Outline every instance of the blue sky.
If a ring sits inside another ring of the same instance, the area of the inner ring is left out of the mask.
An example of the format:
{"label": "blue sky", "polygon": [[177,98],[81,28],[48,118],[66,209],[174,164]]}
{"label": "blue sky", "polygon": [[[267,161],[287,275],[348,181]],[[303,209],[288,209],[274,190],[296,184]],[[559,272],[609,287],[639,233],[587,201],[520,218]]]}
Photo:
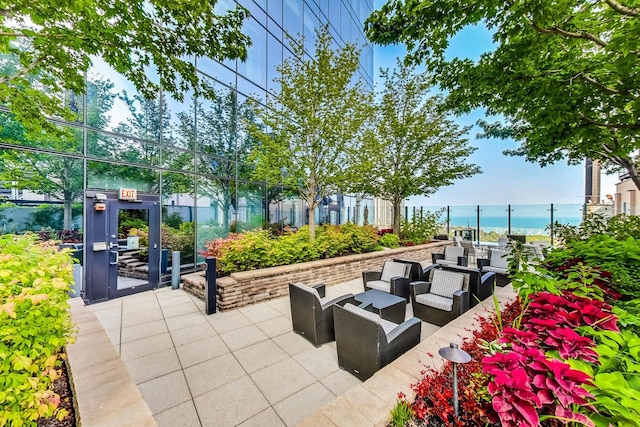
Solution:
{"label": "blue sky", "polygon": [[[584,199],[584,165],[570,166],[564,161],[543,168],[536,163],[529,163],[522,157],[513,157],[502,154],[505,149],[518,147],[517,143],[513,141],[475,138],[480,129],[475,124],[479,118],[484,118],[484,110],[476,110],[471,114],[455,118],[456,122],[462,125],[474,125],[468,136],[470,144],[478,148],[468,161],[479,165],[483,173],[464,180],[458,180],[453,185],[442,188],[428,198],[420,196],[411,197],[408,204],[421,206],[518,204],[582,203]],[[472,27],[466,29],[451,40],[449,55],[478,59],[480,54],[492,48],[491,35],[484,27]],[[389,46],[383,47],[374,45],[374,76],[378,77],[380,68],[394,68],[397,57],[404,57],[404,46]],[[616,177],[602,175],[601,198],[615,192]]]}

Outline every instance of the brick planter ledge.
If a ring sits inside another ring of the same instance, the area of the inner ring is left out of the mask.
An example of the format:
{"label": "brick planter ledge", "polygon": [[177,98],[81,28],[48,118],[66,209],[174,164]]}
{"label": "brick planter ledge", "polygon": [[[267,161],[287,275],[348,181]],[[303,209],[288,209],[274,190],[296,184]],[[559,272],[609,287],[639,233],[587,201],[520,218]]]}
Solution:
{"label": "brick planter ledge", "polygon": [[[423,262],[427,265],[431,263],[431,253],[443,253],[445,246],[450,245],[452,241],[438,241],[427,244],[346,256],[262,269],[233,273],[229,276],[218,278],[217,283],[217,308],[222,311],[241,307],[288,295],[288,284],[294,282],[300,282],[311,285],[323,283],[329,286],[348,281],[360,277],[363,271],[368,270],[380,271],[384,261],[399,258]],[[204,271],[182,276],[183,289],[204,300],[205,287]]]}

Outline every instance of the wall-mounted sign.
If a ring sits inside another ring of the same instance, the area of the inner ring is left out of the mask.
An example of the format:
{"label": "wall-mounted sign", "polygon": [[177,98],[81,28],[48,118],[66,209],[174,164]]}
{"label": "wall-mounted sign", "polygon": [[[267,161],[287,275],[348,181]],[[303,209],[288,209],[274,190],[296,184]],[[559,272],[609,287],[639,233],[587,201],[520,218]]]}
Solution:
{"label": "wall-mounted sign", "polygon": [[131,236],[127,237],[127,249],[131,250],[134,249],[139,249],[139,237],[137,236]]}
{"label": "wall-mounted sign", "polygon": [[119,191],[119,199],[122,200],[136,200],[137,198],[137,190],[135,189],[120,188]]}

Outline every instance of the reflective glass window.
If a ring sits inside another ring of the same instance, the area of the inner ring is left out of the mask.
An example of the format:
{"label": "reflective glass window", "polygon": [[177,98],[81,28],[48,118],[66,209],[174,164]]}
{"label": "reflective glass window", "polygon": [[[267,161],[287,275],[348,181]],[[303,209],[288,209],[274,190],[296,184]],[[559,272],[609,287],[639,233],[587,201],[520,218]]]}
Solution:
{"label": "reflective glass window", "polygon": [[236,76],[235,72],[236,68],[235,61],[226,61],[224,64],[206,57],[197,57],[197,69],[203,73],[229,86],[235,87]]}
{"label": "reflective glass window", "polygon": [[249,10],[251,18],[255,19],[259,23],[264,26],[266,26],[266,15],[264,11],[266,7],[266,0],[259,1],[257,3],[261,3],[261,5],[256,4],[253,0],[248,0],[243,2],[239,2],[241,5]]}
{"label": "reflective glass window", "polygon": [[195,142],[195,105],[192,92],[188,92],[182,101],[178,101],[170,97],[166,97],[163,103],[163,115],[165,119],[163,122],[163,145],[175,147],[187,150],[193,150]]}
{"label": "reflective glass window", "polygon": [[141,192],[154,193],[158,193],[160,188],[159,177],[159,172],[155,170],[138,166],[129,166],[104,162],[88,160],[87,163],[87,188],[94,189],[116,190],[120,188],[134,188]]}
{"label": "reflective glass window", "polygon": [[266,94],[264,89],[255,85],[250,81],[242,77],[238,76],[238,91],[250,98],[254,99],[260,103],[264,103],[266,98]]}
{"label": "reflective glass window", "polygon": [[15,121],[9,113],[0,111],[0,139],[3,143],[28,147],[33,147],[66,153],[82,153],[83,149],[83,129],[74,127],[61,125],[57,126],[67,134],[63,137],[43,136],[35,138],[30,138],[26,137],[24,127]]}
{"label": "reflective glass window", "polygon": [[88,155],[104,159],[109,159],[138,164],[149,165],[157,165],[159,162],[159,145],[152,143],[116,135],[106,134],[94,131],[87,131],[87,135]]}
{"label": "reflective glass window", "polygon": [[7,207],[2,210],[0,216],[0,234],[28,231],[28,230],[39,231],[43,228],[49,227],[54,230],[70,230],[82,228],[82,207],[77,205],[83,201],[83,159],[67,156],[32,152],[15,149],[2,149],[2,166],[0,170],[0,181],[3,181],[3,193],[8,199],[32,202],[39,206],[28,209],[18,205],[14,208]]}
{"label": "reflective glass window", "polygon": [[236,232],[261,228],[265,220],[265,207],[264,203],[265,197],[265,190],[263,185],[245,182],[238,182],[238,194],[237,209]]}
{"label": "reflective glass window", "polygon": [[170,172],[162,172],[162,226],[161,230],[162,242],[162,248],[168,250],[169,254],[168,259],[169,266],[171,266],[171,251],[180,251],[180,258],[181,264],[189,264],[194,262],[195,258],[195,179],[194,175]]}
{"label": "reflective glass window", "polygon": [[268,0],[268,14],[278,26],[283,27],[282,14],[283,4],[283,0]]}
{"label": "reflective glass window", "polygon": [[249,19],[244,22],[243,33],[249,36],[252,40],[252,44],[249,48],[247,60],[245,62],[239,61],[237,65],[238,73],[244,76],[249,80],[261,87],[266,87],[267,41],[267,34],[265,28],[253,19]]}
{"label": "reflective glass window", "polygon": [[341,7],[340,18],[340,31],[343,41],[347,41],[350,35],[350,25],[351,21],[348,9],[346,5],[342,2],[340,2]]}
{"label": "reflective glass window", "polygon": [[197,225],[196,229],[197,237],[197,244],[199,248],[203,248],[207,243],[217,238],[226,236],[230,230],[231,226],[235,224],[236,212],[236,181],[199,177],[197,183],[197,198],[196,202],[197,216]]}
{"label": "reflective glass window", "polygon": [[233,160],[227,159],[223,157],[209,156],[199,155],[197,159],[197,170],[199,173],[218,177],[229,178],[236,178],[236,162]]}
{"label": "reflective glass window", "polygon": [[303,14],[302,5],[303,3],[298,0],[284,0],[283,5],[283,29],[292,37],[296,39],[303,34]]}
{"label": "reflective glass window", "polygon": [[225,158],[235,159],[236,135],[236,129],[237,93],[230,89],[221,89],[216,91],[217,95],[213,100],[203,99],[198,101],[196,120],[197,151],[207,154]]}
{"label": "reflective glass window", "polygon": [[194,160],[195,156],[192,150],[185,151],[164,146],[162,149],[162,159],[161,166],[164,168],[180,171],[193,171],[195,166]]}
{"label": "reflective glass window", "polygon": [[279,92],[280,88],[280,84],[274,81],[275,78],[279,76],[276,68],[282,64],[282,46],[281,42],[271,35],[268,36],[267,57],[267,89],[273,93]]}
{"label": "reflective glass window", "polygon": [[329,8],[329,12],[328,19],[331,26],[338,31],[340,31],[340,19],[341,7],[342,1],[330,1],[328,6]]}
{"label": "reflective glass window", "polygon": [[315,13],[305,3],[304,10],[304,27],[305,45],[305,49],[307,53],[313,56],[315,51],[316,30],[319,24],[318,19]]}
{"label": "reflective glass window", "polygon": [[[135,89],[134,85],[117,72],[100,58],[92,57],[92,64],[87,77],[87,124],[92,127],[126,135],[155,141],[159,141],[161,129],[160,92],[154,99],[146,99]],[[149,70],[148,77],[156,83],[158,79],[153,70]]]}

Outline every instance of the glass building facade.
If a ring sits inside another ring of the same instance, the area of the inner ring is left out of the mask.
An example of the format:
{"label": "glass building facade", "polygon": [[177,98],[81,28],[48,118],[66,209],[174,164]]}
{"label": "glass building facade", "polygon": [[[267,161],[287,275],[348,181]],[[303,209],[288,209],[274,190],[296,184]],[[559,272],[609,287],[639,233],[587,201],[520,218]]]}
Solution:
{"label": "glass building facade", "polygon": [[[361,48],[361,66],[358,72],[365,83],[373,88],[373,50],[363,34],[363,23],[372,11],[372,0],[220,0],[216,7],[221,12],[241,5],[250,11],[251,17],[245,21],[243,30],[252,40],[247,61],[218,62],[207,58],[193,58],[200,77],[216,88],[217,99],[197,99],[188,93],[181,102],[161,92],[155,99],[144,99],[132,84],[99,58],[94,58],[92,66],[86,74],[86,95],[67,95],[66,103],[78,114],[75,123],[59,122],[59,126],[71,128],[74,137],[65,139],[10,141],[0,133],[0,151],[12,151],[23,172],[24,184],[20,177],[0,183],[0,198],[15,204],[0,211],[0,232],[19,232],[28,229],[77,230],[81,236],[86,224],[87,195],[127,188],[141,193],[158,195],[161,207],[163,245],[171,236],[168,229],[182,230],[181,241],[172,243],[182,254],[182,263],[197,262],[205,243],[234,231],[249,229],[268,224],[274,227],[299,226],[307,221],[306,207],[301,200],[281,188],[271,188],[250,178],[251,169],[247,157],[255,142],[247,131],[247,121],[257,120],[249,99],[265,106],[267,98],[277,95],[276,67],[292,55],[287,36],[304,35],[308,53],[312,55],[317,27],[327,24],[337,48],[350,41]],[[340,196],[323,204],[315,213],[320,222],[343,223],[349,220],[362,223],[362,207],[373,202]],[[135,226],[135,217],[128,220]]]}

